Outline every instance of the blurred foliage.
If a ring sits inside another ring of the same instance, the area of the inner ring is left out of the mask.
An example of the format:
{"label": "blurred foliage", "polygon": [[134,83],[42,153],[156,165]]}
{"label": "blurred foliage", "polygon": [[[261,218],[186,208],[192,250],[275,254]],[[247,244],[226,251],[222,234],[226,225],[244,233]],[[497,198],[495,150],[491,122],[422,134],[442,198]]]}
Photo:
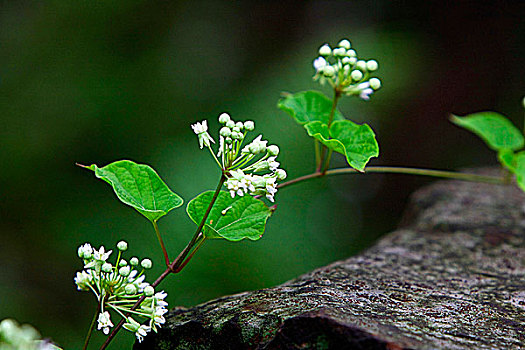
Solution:
{"label": "blurred foliage", "polygon": [[[320,89],[311,79],[314,72],[311,64],[321,43],[349,37],[361,57],[378,59],[383,87],[368,103],[344,98],[339,109],[354,120],[369,123],[377,133],[381,151],[376,164],[419,166],[453,169],[458,167],[495,164],[494,156],[474,137],[446,122],[448,113],[464,114],[480,110],[497,110],[521,125],[520,99],[524,93],[524,2],[458,2],[445,7],[438,2],[420,2],[416,6],[387,1],[316,2],[310,1],[261,2],[199,1],[23,1],[0,3],[0,121],[0,164],[1,226],[0,263],[0,318],[13,317],[36,326],[41,332],[66,348],[79,348],[95,308],[90,294],[75,291],[74,272],[82,267],[76,256],[76,247],[85,242],[112,247],[122,238],[130,243],[130,251],[151,257],[159,274],[162,269],[162,256],[150,224],[132,209],[118,203],[107,186],[73,164],[106,164],[122,158],[152,165],[171,188],[188,201],[202,191],[215,188],[219,173],[207,152],[199,150],[189,123],[208,118],[213,133],[217,130],[216,117],[225,110],[235,119],[252,119],[265,138],[281,147],[280,161],[292,179],[313,170],[313,145],[293,120],[275,107],[281,91]],[[257,242],[207,242],[184,272],[163,282],[170,305],[192,305],[221,295],[276,285],[312,269],[355,254],[396,226],[409,193],[430,180],[398,175],[352,175],[312,181],[282,190],[277,196],[278,209],[268,223],[265,237]],[[194,226],[180,208],[158,222],[173,257],[191,237]],[[117,339],[123,347],[132,344],[133,337],[122,333]],[[338,155],[333,164],[343,166],[345,161]]]}

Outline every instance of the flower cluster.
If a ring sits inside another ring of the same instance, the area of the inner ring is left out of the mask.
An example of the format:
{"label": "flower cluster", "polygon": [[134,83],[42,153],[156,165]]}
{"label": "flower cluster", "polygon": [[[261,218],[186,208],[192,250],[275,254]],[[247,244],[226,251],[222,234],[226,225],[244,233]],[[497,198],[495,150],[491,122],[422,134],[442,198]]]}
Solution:
{"label": "flower cluster", "polygon": [[274,202],[274,196],[277,190],[277,182],[285,179],[287,175],[285,171],[279,168],[280,164],[276,159],[280,151],[277,145],[268,145],[268,141],[262,139],[262,134],[243,147],[247,134],[255,129],[254,121],[237,122],[231,119],[230,114],[222,113],[218,119],[222,126],[219,132],[219,149],[216,156],[210,145],[215,142],[208,133],[206,120],[191,126],[199,138],[199,144],[208,147],[215,160],[227,178],[225,184],[232,197],[248,194],[253,195],[265,195],[270,201]]}
{"label": "flower cluster", "polygon": [[13,319],[5,319],[0,322],[0,349],[11,350],[59,350],[61,349],[47,340],[41,340],[41,337],[39,333],[33,326],[26,324],[21,325]]}
{"label": "flower cluster", "polygon": [[[136,257],[132,257],[129,262],[121,257],[121,253],[129,247],[126,242],[122,241],[117,244],[118,255],[114,265],[106,261],[113,251],[106,252],[102,245],[97,251],[88,242],[78,248],[78,256],[84,261],[84,269],[76,274],[74,281],[80,291],[92,291],[97,298],[100,306],[100,312],[97,319],[98,323],[97,328],[107,335],[113,325],[111,315],[108,310],[112,310],[126,320],[124,328],[136,334],[139,341],[151,330],[157,331],[158,327],[165,323],[164,314],[169,310],[165,309],[168,304],[164,300],[167,295],[164,291],[155,292],[154,287],[145,281],[144,270],[152,267],[152,261],[146,258],[141,261]],[[126,316],[127,312],[149,320],[148,324],[141,324],[130,316]],[[137,309],[132,310],[133,305],[142,297],[144,298]],[[140,273],[138,270],[140,264]]]}
{"label": "flower cluster", "polygon": [[338,46],[332,49],[327,43],[319,48],[319,57],[314,60],[313,65],[316,71],[314,79],[319,80],[321,84],[327,82],[333,87],[342,93],[349,95],[357,95],[364,100],[369,100],[372,93],[381,87],[381,82],[377,77],[370,78],[370,73],[378,70],[378,63],[374,60],[363,61],[357,57],[357,52],[351,48],[351,43],[346,38],[339,42]]}

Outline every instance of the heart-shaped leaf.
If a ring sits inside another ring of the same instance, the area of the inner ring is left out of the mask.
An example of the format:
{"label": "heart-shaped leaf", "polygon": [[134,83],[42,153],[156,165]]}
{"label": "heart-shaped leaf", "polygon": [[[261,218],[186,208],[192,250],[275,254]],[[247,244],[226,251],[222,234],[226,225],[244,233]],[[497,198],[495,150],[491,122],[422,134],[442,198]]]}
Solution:
{"label": "heart-shaped leaf", "polygon": [[179,207],[183,204],[183,199],[178,195],[172,192],[155,171],[150,166],[143,164],[138,164],[128,160],[120,160],[112,163],[100,168],[94,164],[88,167],[95,172],[95,176],[107,182],[112,186],[115,193],[122,202],[134,208],[153,223],[173,209]]}
{"label": "heart-shaped leaf", "polygon": [[[320,92],[316,91],[306,91],[287,95],[278,102],[278,107],[292,116],[299,124],[303,125],[309,122],[318,121],[328,124],[330,114],[332,107],[332,100]],[[343,120],[344,118],[342,114],[336,109],[333,120]]]}
{"label": "heart-shaped leaf", "polygon": [[505,149],[514,150],[520,150],[524,145],[525,141],[521,132],[504,116],[495,112],[480,112],[461,117],[453,115],[449,118],[453,123],[474,133],[483,139],[490,148],[497,151]]}
{"label": "heart-shaped leaf", "polygon": [[343,154],[351,167],[359,171],[363,172],[366,165],[371,157],[377,157],[379,153],[379,147],[372,129],[366,124],[359,125],[348,120],[339,120],[333,122],[330,128],[325,124],[319,121],[310,122],[304,125],[309,135],[318,140],[326,146],[336,152]]}
{"label": "heart-shaped leaf", "polygon": [[[239,241],[245,238],[252,240],[257,240],[262,237],[265,229],[266,221],[273,211],[261,201],[250,196],[236,197],[232,198],[229,192],[221,191],[218,196],[207,218],[205,226],[203,231],[206,238],[222,238],[231,241]],[[199,225],[206,211],[215,191],[207,191],[197,196],[188,203],[187,212],[192,221]]]}

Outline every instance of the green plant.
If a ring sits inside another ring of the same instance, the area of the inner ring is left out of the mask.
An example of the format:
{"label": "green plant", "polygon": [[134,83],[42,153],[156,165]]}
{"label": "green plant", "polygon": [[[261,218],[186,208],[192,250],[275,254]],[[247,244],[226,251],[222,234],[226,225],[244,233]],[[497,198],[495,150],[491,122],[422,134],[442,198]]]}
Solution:
{"label": "green plant", "polygon": [[[315,165],[312,173],[283,182],[287,176],[277,160],[280,150],[278,146],[270,144],[259,135],[249,141],[249,134],[256,128],[253,121],[234,121],[226,112],[217,117],[221,126],[215,151],[215,140],[208,132],[207,120],[191,125],[201,149],[206,148],[220,170],[216,189],[204,191],[188,202],[186,209],[187,215],[196,224],[196,230],[184,249],[172,261],[164,244],[158,221],[173,210],[183,205],[183,199],[168,187],[152,167],[127,160],[120,160],[101,167],[96,165],[80,166],[93,172],[96,177],[108,183],[120,201],[136,210],[151,222],[166,264],[166,270],[151,284],[144,281],[144,270],[151,267],[150,259],[142,260],[140,273],[138,259],[134,257],[127,261],[120,255],[128,248],[124,240],[117,245],[118,255],[114,265],[106,261],[111,253],[101,247],[97,250],[87,243],[79,247],[78,255],[84,262],[83,270],[77,273],[75,282],[79,290],[93,292],[97,299],[97,309],[85,340],[86,349],[96,321],[99,330],[109,335],[100,349],[105,349],[122,326],[135,334],[140,341],[151,330],[156,331],[165,321],[163,315],[167,312],[164,291],[156,292],[155,288],[169,275],[179,273],[208,239],[223,239],[228,241],[257,240],[262,237],[268,219],[277,208],[267,202],[274,202],[277,190],[308,180],[332,175],[375,172],[411,174],[508,185],[511,175],[516,175],[518,185],[525,191],[525,156],[523,135],[506,117],[494,112],[482,112],[463,117],[451,116],[452,122],[480,136],[498,155],[498,159],[508,172],[507,176],[499,177],[440,170],[398,167],[381,167],[367,166],[370,159],[379,155],[379,146],[374,132],[369,125],[356,123],[345,118],[336,106],[343,96],[354,96],[367,101],[383,84],[373,74],[380,67],[376,60],[360,60],[348,39],[342,39],[334,49],[325,43],[319,50],[319,56],[314,60],[315,80],[331,88],[332,99],[318,91],[306,91],[294,93],[284,93],[278,103],[278,108],[290,115],[315,142]],[[330,164],[334,152],[343,155],[349,167],[333,169]],[[122,318],[117,325],[113,325],[109,310]],[[139,317],[147,320],[142,325],[134,319]]]}

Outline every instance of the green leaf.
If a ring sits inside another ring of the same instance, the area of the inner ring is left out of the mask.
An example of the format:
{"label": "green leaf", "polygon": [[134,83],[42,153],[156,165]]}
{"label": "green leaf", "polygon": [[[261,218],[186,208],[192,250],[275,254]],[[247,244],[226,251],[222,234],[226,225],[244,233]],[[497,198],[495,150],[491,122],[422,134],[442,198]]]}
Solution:
{"label": "green leaf", "polygon": [[[266,221],[273,211],[261,201],[250,196],[236,197],[232,198],[229,192],[221,191],[218,196],[207,218],[204,230],[204,235],[208,238],[222,238],[231,241],[239,241],[245,238],[252,240],[257,240],[262,237],[265,229]],[[197,196],[188,203],[187,212],[192,221],[199,225],[204,215],[213,196],[214,191],[207,191]]]}
{"label": "green leaf", "polygon": [[[293,94],[289,94],[283,98],[278,103],[278,107],[292,116],[299,124],[303,125],[310,122],[319,121],[328,124],[330,114],[332,106],[332,100],[320,92],[316,91],[306,91]],[[343,115],[336,109],[333,120],[344,120]]]}
{"label": "green leaf", "polygon": [[498,151],[503,149],[518,150],[524,146],[525,141],[521,131],[516,128],[505,116],[495,112],[478,112],[480,113],[471,114],[464,117],[460,117],[453,115],[449,118],[453,123],[474,133],[483,139],[491,149]]}
{"label": "green leaf", "polygon": [[524,191],[525,191],[525,151],[524,151],[517,153],[515,156],[515,170],[514,172],[516,176],[516,180],[519,187]]}
{"label": "green leaf", "polygon": [[499,151],[498,152],[498,159],[502,166],[506,168],[512,172],[515,172],[515,155],[513,151],[509,149],[503,149]]}
{"label": "green leaf", "polygon": [[115,193],[122,202],[134,208],[152,222],[156,221],[173,209],[179,207],[183,204],[183,199],[178,195],[172,192],[155,171],[150,166],[143,164],[138,164],[128,160],[122,160],[111,163],[101,168],[94,164],[87,168],[95,171],[95,176],[107,182],[112,186]]}
{"label": "green leaf", "polygon": [[319,121],[310,122],[304,125],[309,135],[315,138],[329,148],[336,152],[343,154],[351,167],[359,171],[363,172],[366,165],[371,157],[377,157],[379,153],[379,147],[372,129],[366,124],[359,125],[348,120],[339,120],[333,122],[329,130],[327,125]]}

